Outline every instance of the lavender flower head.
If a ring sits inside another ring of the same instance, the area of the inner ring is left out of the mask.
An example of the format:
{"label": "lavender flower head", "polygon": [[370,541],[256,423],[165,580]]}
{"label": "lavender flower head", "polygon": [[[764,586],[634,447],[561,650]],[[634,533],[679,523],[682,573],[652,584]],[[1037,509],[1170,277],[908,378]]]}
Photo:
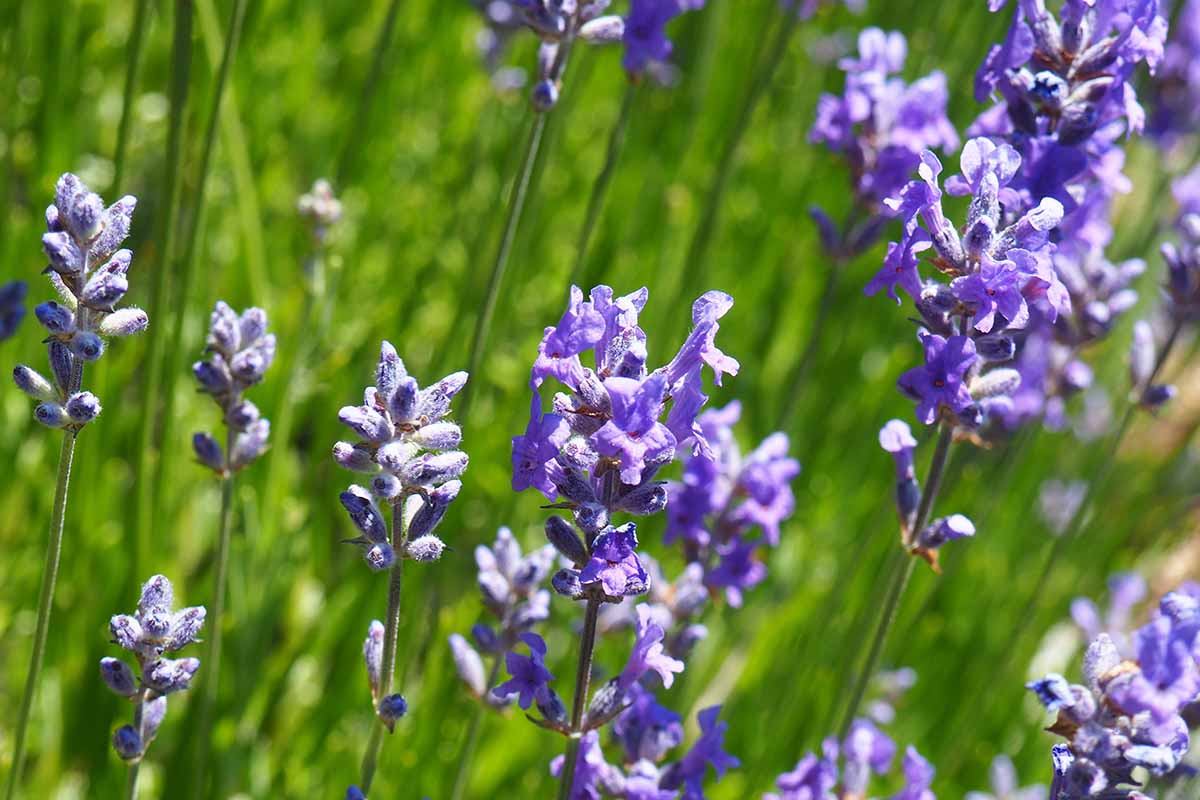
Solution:
{"label": "lavender flower head", "polygon": [[13,281],[0,285],[0,342],[13,336],[26,314],[24,303],[27,292],[27,284],[22,281]]}
{"label": "lavender flower head", "polygon": [[623,21],[622,41],[624,46],[623,67],[634,77],[641,75],[653,63],[667,62],[674,47],[666,36],[665,26],[676,17],[688,11],[702,8],[705,0],[630,0],[630,11]]}
{"label": "lavender flower head", "polygon": [[196,433],[193,438],[193,449],[200,463],[224,476],[245,468],[265,452],[270,432],[269,421],[262,417],[257,407],[243,396],[248,388],[259,383],[274,360],[276,341],[274,334],[267,333],[267,315],[262,309],[248,308],[239,317],[224,301],[218,301],[212,313],[207,341],[207,359],[194,363],[193,370],[201,391],[211,396],[221,410],[227,430],[226,440],[228,452],[224,451],[215,437],[208,433]]}
{"label": "lavender flower head", "polygon": [[1148,125],[1150,132],[1168,147],[1194,133],[1200,123],[1200,34],[1200,0],[1183,0],[1173,21],[1160,66],[1152,87],[1152,111]]}
{"label": "lavender flower head", "polygon": [[[702,566],[705,584],[716,589],[723,589],[731,606],[741,606],[744,591],[766,579],[766,568],[758,556],[761,551],[779,544],[781,524],[794,512],[795,502],[790,483],[800,473],[800,464],[788,455],[789,442],[785,433],[773,433],[754,450],[743,456],[734,437],[733,427],[741,417],[741,404],[735,401],[722,409],[707,410],[696,419],[704,445],[683,453],[684,465],[682,481],[668,483],[668,523],[664,541],[668,544],[679,540],[686,561]],[[759,537],[750,536],[755,529],[762,531]]]}
{"label": "lavender flower head", "polygon": [[18,365],[13,373],[18,388],[39,402],[34,417],[47,427],[60,428],[76,433],[102,411],[97,396],[81,388],[84,364],[98,360],[106,350],[106,338],[138,334],[148,326],[147,313],[137,308],[116,309],[128,288],[127,273],[133,256],[130,250],[118,248],[128,234],[136,199],[126,195],[106,209],[100,196],[90,191],[74,174],[66,173],[57,181],[54,203],[46,209],[47,232],[43,237],[43,249],[50,262],[45,271],[60,298],[36,306],[34,315],[48,332],[47,342],[52,381],[25,365]]}
{"label": "lavender flower head", "polygon": [[[361,535],[349,541],[362,547],[367,564],[377,571],[391,567],[397,557],[431,562],[440,558],[445,546],[433,532],[462,487],[458,479],[467,469],[468,456],[460,450],[461,428],[447,418],[452,400],[468,381],[466,372],[455,372],[423,390],[407,372],[394,347],[386,341],[382,343],[375,384],[366,388],[363,405],[342,407],[338,418],[360,438],[356,442],[338,441],[333,448],[334,459],[343,467],[371,477],[370,488],[352,484],[339,498]],[[390,534],[379,504],[389,505],[397,522]]]}
{"label": "lavender flower head", "polygon": [[195,642],[205,619],[205,608],[200,606],[173,611],[173,589],[169,580],[161,575],[154,575],[144,584],[135,614],[113,616],[109,624],[114,643],[132,654],[137,664],[137,672],[123,660],[107,657],[100,660],[101,678],[112,692],[129,700],[138,707],[135,719],[140,720],[140,726],[123,725],[113,734],[113,745],[119,756],[126,761],[139,761],[154,738],[166,713],[167,695],[188,689],[200,663],[196,658],[173,659],[165,657]]}
{"label": "lavender flower head", "polygon": [[324,242],[331,227],[342,218],[343,210],[342,204],[333,191],[331,183],[323,177],[314,181],[310,191],[300,196],[297,202],[297,211],[311,226],[315,240],[319,243]]}
{"label": "lavender flower head", "polygon": [[909,85],[897,75],[904,68],[907,46],[903,34],[871,27],[861,31],[858,38],[858,58],[843,58],[838,65],[847,75],[843,96],[823,94],[818,102],[817,117],[808,137],[844,157],[850,167],[854,191],[854,208],[844,230],[840,230],[819,208],[813,211],[822,229],[822,241],[830,255],[845,257],[861,252],[872,244],[888,217],[882,201],[897,194],[919,164],[921,154],[925,149],[957,150],[960,138],[946,116],[948,93],[944,74],[935,71]]}

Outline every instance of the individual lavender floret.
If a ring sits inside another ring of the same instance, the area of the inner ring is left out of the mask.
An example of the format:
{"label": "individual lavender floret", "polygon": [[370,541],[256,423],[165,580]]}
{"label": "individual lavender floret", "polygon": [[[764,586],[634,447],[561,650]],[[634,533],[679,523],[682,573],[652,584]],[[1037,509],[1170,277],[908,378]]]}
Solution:
{"label": "individual lavender floret", "polygon": [[1062,676],[1049,675],[1028,685],[1057,719],[1049,730],[1067,740],[1054,749],[1055,778],[1051,790],[1051,797],[1075,800],[1107,792],[1106,796],[1123,797],[1136,795],[1135,768],[1142,767],[1155,777],[1168,775],[1179,766],[1189,747],[1188,728],[1180,713],[1200,696],[1200,599],[1189,585],[1162,597],[1157,615],[1135,632],[1132,658],[1123,661],[1116,645],[1106,633],[1098,635],[1089,646],[1083,660],[1083,684],[1069,684]]}
{"label": "individual lavender floret", "polygon": [[47,345],[53,383],[26,365],[17,365],[13,375],[18,388],[39,402],[34,417],[48,427],[63,428],[76,433],[100,412],[99,400],[81,387],[84,364],[98,360],[106,349],[106,337],[138,334],[148,326],[147,313],[137,308],[116,309],[128,288],[127,274],[133,257],[131,251],[118,248],[127,236],[136,199],[127,195],[105,209],[100,196],[90,191],[74,174],[66,173],[57,180],[54,203],[46,209],[47,232],[43,237],[43,248],[50,262],[45,270],[60,299],[40,304],[33,310],[38,320],[48,332]]}
{"label": "individual lavender floret", "polygon": [[101,678],[110,690],[134,703],[134,724],[123,726],[113,734],[114,749],[124,761],[140,762],[166,714],[167,695],[188,689],[201,662],[195,658],[172,659],[165,657],[196,641],[205,618],[205,607],[199,606],[173,611],[173,588],[166,576],[154,575],[143,586],[135,615],[112,616],[110,627],[114,643],[133,654],[138,673],[124,661],[106,657],[100,661]]}
{"label": "individual lavender floret", "polygon": [[275,335],[267,332],[267,315],[262,309],[248,308],[239,316],[224,301],[218,301],[212,313],[207,341],[207,359],[194,363],[193,370],[201,391],[211,396],[220,409],[227,428],[226,443],[229,452],[224,452],[215,437],[207,433],[196,433],[193,438],[193,448],[199,461],[223,477],[246,467],[266,451],[271,426],[251,401],[244,399],[245,390],[260,382],[274,360],[276,345]]}
{"label": "individual lavender floret", "polygon": [[[359,436],[358,442],[338,441],[333,448],[334,459],[343,467],[372,477],[369,489],[355,484],[341,494],[341,501],[361,535],[349,541],[362,547],[367,564],[377,570],[389,568],[398,557],[423,561],[436,560],[444,550],[438,538],[429,538],[462,487],[458,479],[467,469],[468,456],[457,448],[461,440],[461,428],[447,419],[451,401],[467,382],[467,374],[459,371],[424,389],[407,372],[394,347],[386,341],[382,343],[375,384],[366,388],[363,405],[342,407],[338,418]],[[404,532],[393,530],[390,537],[380,503],[403,515]]]}
{"label": "individual lavender floret", "polygon": [[681,760],[667,769],[661,781],[663,787],[669,789],[683,788],[684,798],[704,798],[703,783],[709,765],[720,780],[727,770],[737,768],[740,764],[739,760],[724,750],[724,735],[729,723],[718,721],[721,706],[713,706],[700,711],[697,716],[702,734]]}
{"label": "individual lavender floret", "polygon": [[529,649],[529,656],[522,656],[515,652],[508,652],[505,657],[505,664],[510,676],[509,680],[491,690],[498,699],[507,700],[515,695],[518,705],[523,709],[528,709],[535,699],[542,701],[550,695],[549,683],[554,680],[554,676],[545,666],[544,660],[548,650],[543,639],[535,633],[521,633],[519,637]]}
{"label": "individual lavender floret", "polygon": [[24,303],[28,287],[24,281],[13,281],[0,285],[0,341],[10,338],[15,332],[26,313]]}
{"label": "individual lavender floret", "polygon": [[[724,591],[731,606],[741,606],[743,592],[765,579],[767,570],[757,556],[759,551],[779,544],[781,523],[793,514],[795,502],[790,483],[801,472],[799,462],[787,456],[789,441],[784,433],[774,433],[748,454],[742,455],[732,431],[741,414],[741,405],[736,400],[724,408],[707,410],[696,419],[703,445],[684,455],[683,480],[668,482],[668,523],[664,543],[680,542],[686,561],[702,566],[705,584]],[[763,533],[758,537],[749,536],[756,527]]]}
{"label": "individual lavender floret", "polygon": [[1047,800],[1047,787],[1040,785],[1019,788],[1017,772],[1010,757],[1002,753],[994,758],[989,771],[991,787],[991,792],[970,791],[966,793],[963,800]]}
{"label": "individual lavender floret", "polygon": [[[674,18],[688,11],[702,8],[705,0],[630,0],[630,9],[621,26],[621,40],[624,46],[623,65],[632,76],[638,76],[654,63],[667,62],[673,50],[672,42],[666,37],[665,26]],[[600,19],[589,24],[600,28]],[[607,23],[615,27],[616,22]]]}
{"label": "individual lavender floret", "polygon": [[956,150],[960,144],[957,133],[945,115],[948,96],[945,75],[938,70],[910,84],[895,75],[903,70],[908,48],[903,34],[870,27],[858,33],[858,58],[843,58],[837,65],[847,74],[843,96],[823,94],[818,102],[816,119],[808,137],[842,156],[849,164],[854,192],[854,208],[845,230],[841,230],[818,208],[812,212],[820,224],[823,244],[831,255],[846,257],[863,251],[873,243],[888,217],[882,201],[899,193],[919,164],[921,153],[927,149]]}

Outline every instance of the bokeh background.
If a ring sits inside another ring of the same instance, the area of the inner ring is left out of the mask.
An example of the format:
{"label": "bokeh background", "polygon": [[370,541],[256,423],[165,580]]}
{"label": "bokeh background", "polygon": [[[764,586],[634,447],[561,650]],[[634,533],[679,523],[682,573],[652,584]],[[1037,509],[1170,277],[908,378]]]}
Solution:
{"label": "bokeh background", "polygon": [[[251,2],[222,112],[198,232],[194,279],[185,288],[172,272],[151,324],[180,330],[179,346],[162,360],[174,408],[162,426],[150,551],[136,564],[134,472],[143,417],[167,399],[147,393],[147,338],[119,341],[87,379],[106,411],[81,435],[47,660],[32,719],[27,797],[117,797],[126,772],[108,742],[129,711],[97,678],[110,614],[132,609],[143,578],[163,571],[186,603],[210,603],[219,487],[191,458],[190,433],[217,425],[215,407],[194,390],[188,366],[200,352],[214,300],[265,307],[280,338],[278,362],[251,396],[273,423],[273,451],[239,478],[225,665],[214,747],[217,798],[339,797],[356,775],[372,718],[360,651],[367,623],[385,608],[386,579],[363,566],[336,495],[353,479],[330,460],[338,407],[354,402],[370,379],[380,338],[392,340],[422,383],[464,367],[503,218],[503,201],[531,120],[524,93],[497,91],[475,50],[481,20],[466,1],[401,0],[384,50],[376,51],[392,3]],[[622,158],[586,264],[587,281],[651,290],[645,315],[652,360],[667,360],[684,336],[689,302],[708,287],[729,290],[738,302],[722,323],[721,346],[744,365],[712,401],[742,400],[745,445],[783,426],[805,470],[795,483],[797,511],[744,609],[711,608],[709,634],[666,699],[694,725],[695,710],[720,701],[740,768],[711,789],[712,798],[755,797],[835,727],[896,548],[891,461],[875,444],[880,424],[912,413],[893,381],[919,354],[910,323],[885,298],[861,295],[883,247],[850,264],[832,292],[808,378],[792,394],[791,375],[811,336],[829,271],[806,209],[818,203],[836,216],[849,205],[848,177],[837,159],[806,141],[818,93],[842,88],[833,60],[868,23],[909,36],[908,79],[939,68],[949,75],[951,120],[961,129],[981,110],[971,96],[972,75],[988,44],[1003,37],[1008,14],[989,15],[982,1],[873,0],[861,16],[830,8],[801,27],[750,123],[716,220],[689,258],[716,168],[752,74],[781,15],[777,0],[711,0],[674,26],[679,85],[640,91]],[[1158,593],[1200,567],[1195,511],[1199,379],[1187,368],[1188,341],[1167,368],[1182,396],[1164,416],[1137,420],[1092,515],[1025,614],[1053,538],[1037,502],[1043,481],[1094,476],[1107,448],[1094,434],[1106,400],[1093,395],[1083,431],[1031,432],[990,450],[958,449],[938,508],[971,514],[980,534],[945,555],[943,576],[919,568],[882,661],[885,667],[912,666],[920,675],[890,730],[899,743],[913,743],[938,766],[935,791],[948,799],[985,786],[992,756],[1012,753],[1025,782],[1048,782],[1050,734],[1022,685],[1032,662],[1067,669],[1076,645],[1064,620],[1071,597],[1101,597],[1114,569],[1140,568]],[[376,795],[441,798],[448,794],[473,706],[456,678],[445,638],[482,618],[471,551],[508,524],[527,547],[540,542],[540,497],[509,490],[509,437],[523,430],[529,403],[523,385],[542,330],[561,314],[588,195],[626,84],[617,50],[579,50],[544,140],[539,183],[517,238],[470,416],[462,420],[471,464],[463,493],[441,530],[453,549],[441,563],[408,569],[400,637],[400,683],[413,709],[385,745]],[[38,237],[57,175],[73,169],[110,200],[134,2],[0,3],[0,279],[28,279],[31,305],[50,296]],[[137,194],[131,302],[147,304],[152,272],[179,266],[162,258],[170,82],[187,81],[181,207],[196,210],[196,176],[230,2],[196,0],[189,75],[171,57],[173,3],[151,1],[121,191]],[[28,400],[7,382],[0,394],[0,774],[11,765],[11,735],[31,642],[59,437],[35,424]],[[486,717],[469,797],[549,797],[548,762],[562,742],[512,713]],[[1154,245],[1172,211],[1163,186],[1180,159],[1133,141],[1126,170],[1137,188],[1119,201],[1113,257],[1146,256],[1142,305],[1154,304],[1163,268]],[[189,796],[199,695],[173,705],[143,770],[143,796]],[[322,175],[335,180],[346,214],[329,238],[326,289],[310,303],[303,264],[312,242],[295,209],[297,197]],[[1125,400],[1125,326],[1089,358],[1115,411]],[[549,642],[560,680],[575,674],[569,631],[579,610],[556,598]],[[0,348],[0,362],[45,362],[33,319]],[[622,637],[601,646],[597,664],[614,670],[629,647]],[[660,541],[661,519],[642,531],[647,550],[677,568]],[[533,41],[521,36],[505,62],[531,65]]]}

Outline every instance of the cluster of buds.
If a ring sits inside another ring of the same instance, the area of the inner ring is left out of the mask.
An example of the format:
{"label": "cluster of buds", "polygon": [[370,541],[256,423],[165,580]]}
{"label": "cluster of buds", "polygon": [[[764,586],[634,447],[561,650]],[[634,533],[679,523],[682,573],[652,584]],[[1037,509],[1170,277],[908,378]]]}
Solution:
{"label": "cluster of buds", "polygon": [[218,301],[212,313],[207,341],[208,359],[194,363],[193,371],[202,392],[210,395],[220,408],[229,431],[229,452],[225,453],[215,437],[208,433],[196,433],[193,438],[193,448],[200,462],[223,477],[247,466],[259,457],[267,447],[270,430],[269,421],[262,417],[256,405],[243,397],[244,391],[261,381],[274,359],[276,343],[275,335],[267,332],[267,314],[260,308],[249,308],[239,316],[224,301]]}
{"label": "cluster of buds", "polygon": [[342,203],[335,195],[329,181],[322,178],[315,181],[309,192],[300,196],[297,203],[297,211],[311,226],[314,237],[318,244],[323,243],[331,226],[341,219],[343,211]]}
{"label": "cluster of buds", "polygon": [[548,111],[557,105],[570,47],[577,40],[597,44],[619,42],[624,35],[624,22],[620,16],[603,14],[611,0],[519,0],[516,7],[525,25],[535,33],[541,41],[537,56],[536,80],[532,92],[532,103],[538,111]]}
{"label": "cluster of buds", "polygon": [[[338,418],[361,438],[356,442],[338,441],[332,451],[340,466],[372,477],[368,488],[353,484],[339,496],[360,535],[349,542],[362,546],[365,559],[372,570],[391,568],[397,557],[426,562],[439,560],[446,546],[433,532],[462,487],[458,479],[468,467],[468,455],[457,449],[461,441],[461,428],[447,419],[452,399],[467,384],[467,372],[455,372],[423,390],[407,372],[393,345],[382,342],[375,384],[366,388],[363,405],[342,407]],[[382,502],[403,516],[389,537],[388,524],[379,508]]]}
{"label": "cluster of buds", "polygon": [[101,677],[110,691],[135,703],[135,723],[117,728],[112,740],[116,753],[126,761],[140,761],[157,733],[167,709],[167,695],[188,689],[201,662],[195,658],[172,659],[164,657],[196,641],[205,619],[205,607],[199,606],[173,611],[173,590],[170,581],[163,575],[153,575],[142,587],[135,615],[118,615],[111,618],[110,629],[114,643],[132,654],[137,664],[137,672],[123,660],[107,657],[100,660]]}
{"label": "cluster of buds", "polygon": [[54,203],[46,209],[47,232],[43,237],[43,248],[50,262],[46,272],[61,301],[49,301],[35,307],[35,316],[48,332],[47,343],[52,381],[26,365],[18,365],[13,372],[17,387],[39,402],[34,414],[37,420],[47,426],[76,432],[99,414],[102,407],[96,395],[81,389],[83,364],[98,360],[105,351],[105,337],[130,335],[144,331],[149,322],[145,311],[135,308],[115,309],[129,288],[126,276],[132,260],[132,251],[118,248],[128,234],[136,199],[127,195],[106,209],[100,196],[90,191],[74,174],[66,173],[57,182]]}

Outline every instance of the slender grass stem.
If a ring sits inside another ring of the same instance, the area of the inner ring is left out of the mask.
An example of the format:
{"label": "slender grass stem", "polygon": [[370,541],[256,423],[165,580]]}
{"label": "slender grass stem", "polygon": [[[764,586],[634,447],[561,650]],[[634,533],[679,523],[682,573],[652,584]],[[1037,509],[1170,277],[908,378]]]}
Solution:
{"label": "slender grass stem", "polygon": [[[476,709],[471,721],[463,747],[459,754],[457,770],[450,800],[462,800],[467,787],[476,750],[483,719],[488,707],[485,699],[481,698],[476,705]],[[495,655],[485,685],[485,694],[490,691],[497,679],[501,662],[500,655]]]}
{"label": "slender grass stem", "polygon": [[[386,619],[379,693],[377,702],[392,693],[401,607],[403,554],[407,543],[407,533],[403,510],[404,502],[400,501],[392,507],[392,544],[396,559],[390,571],[387,615]],[[384,726],[382,720],[376,719],[362,762],[360,786],[364,794],[369,795],[379,757]]]}
{"label": "slender grass stem", "polygon": [[[171,85],[164,192],[167,204],[160,231],[158,252],[159,260],[158,268],[154,270],[148,307],[151,315],[164,313],[164,303],[180,213],[186,115],[192,47],[192,0],[175,0],[175,10]],[[132,573],[138,575],[149,551],[152,510],[157,488],[156,464],[158,457],[156,434],[163,379],[162,360],[164,324],[153,324],[149,328],[145,362],[148,370],[145,392],[145,402],[135,464],[135,484],[137,488]]]}
{"label": "slender grass stem", "polygon": [[584,281],[588,247],[604,206],[608,191],[624,146],[628,124],[631,118],[640,84],[631,80],[627,84],[618,115],[609,136],[604,164],[592,186],[583,225],[581,229],[577,246],[576,258],[570,280],[571,285],[590,285],[590,281]]}
{"label": "slender grass stem", "polygon": [[[184,223],[182,219],[183,243],[179,260],[174,269],[178,285],[176,305],[171,314],[170,340],[165,353],[166,380],[163,385],[162,441],[172,441],[171,432],[175,423],[174,409],[177,383],[173,378],[179,373],[182,353],[180,346],[187,314],[187,303],[191,288],[198,237],[203,209],[206,185],[217,137],[222,101],[239,44],[246,8],[246,0],[234,0],[232,7],[204,134],[196,182],[193,192],[191,212]],[[151,508],[153,518],[159,518],[159,498],[156,493]]]}
{"label": "slender grass stem", "polygon": [[[469,374],[478,376],[505,271],[532,182],[531,178],[546,125],[547,113],[535,112],[521,164],[515,177],[508,205],[507,222],[493,264],[487,288],[483,307],[477,319],[473,334],[469,362]],[[463,402],[463,417],[468,418],[472,399],[479,392],[468,387]]]}
{"label": "slender grass stem", "polygon": [[334,186],[343,186],[355,155],[364,150],[363,131],[368,128],[367,124],[374,97],[380,84],[386,59],[398,18],[401,0],[392,0],[374,46],[371,65],[360,95],[356,113],[351,117],[353,124],[349,130],[334,172]]}
{"label": "slender grass stem", "polygon": [[115,152],[112,186],[114,190],[122,189],[129,144],[129,133],[132,120],[137,88],[137,80],[147,19],[149,12],[150,0],[137,0],[129,39],[125,48],[125,56],[126,72],[124,84],[122,110],[119,122]]}
{"label": "slender grass stem", "polygon": [[589,599],[586,607],[583,631],[581,636],[578,666],[571,718],[571,733],[568,739],[558,793],[558,800],[569,800],[577,765],[582,733],[582,723],[590,684],[600,601],[595,599]]}
{"label": "slender grass stem", "polygon": [[836,294],[844,268],[844,262],[840,259],[835,259],[830,264],[818,303],[815,316],[809,330],[804,350],[793,371],[784,395],[784,404],[777,427],[786,431],[800,404],[801,391],[820,349],[822,334],[827,326],[827,322],[834,305],[833,300]]}
{"label": "slender grass stem", "polygon": [[221,505],[214,591],[209,629],[208,651],[205,663],[208,676],[201,707],[193,786],[193,795],[204,796],[206,789],[211,748],[211,733],[219,692],[219,683],[222,652],[224,619],[232,532],[234,488],[234,474],[232,470],[232,456],[235,440],[234,430],[227,429],[225,449],[225,470],[221,487]]}
{"label": "slender grass stem", "polygon": [[[913,573],[917,558],[909,556],[903,568],[897,572],[889,587],[865,662],[857,676],[839,731],[839,739],[844,738],[859,708],[867,686],[876,669],[890,630],[896,618],[901,599]],[[953,440],[953,424],[944,421],[939,424],[939,431],[931,464],[911,530],[914,536],[923,529],[928,521],[945,472],[945,468]]]}
{"label": "slender grass stem", "polygon": [[61,446],[53,509],[39,599],[34,644],[14,736],[12,764],[6,794],[8,800],[16,797],[26,754],[26,741],[33,703],[44,658],[50,618],[61,553],[71,471],[74,457],[76,435],[72,432],[66,432]]}

